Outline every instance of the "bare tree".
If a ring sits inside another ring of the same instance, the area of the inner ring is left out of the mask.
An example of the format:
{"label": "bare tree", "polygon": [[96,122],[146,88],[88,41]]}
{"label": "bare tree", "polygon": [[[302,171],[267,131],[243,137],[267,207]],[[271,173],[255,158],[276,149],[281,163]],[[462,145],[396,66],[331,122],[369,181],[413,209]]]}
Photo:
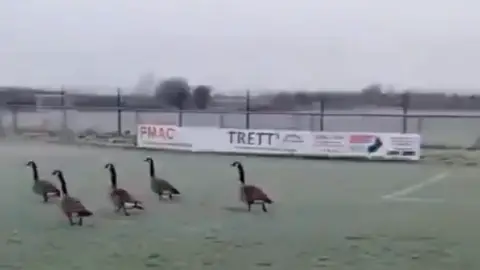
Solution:
{"label": "bare tree", "polygon": [[193,101],[197,109],[206,109],[211,101],[212,98],[211,93],[212,93],[212,89],[210,86],[200,85],[193,89],[192,95]]}
{"label": "bare tree", "polygon": [[155,91],[155,95],[157,99],[165,104],[172,106],[179,109],[184,109],[187,102],[191,97],[190,87],[186,79],[177,77],[173,77],[175,78],[170,78],[163,81],[157,86]]}

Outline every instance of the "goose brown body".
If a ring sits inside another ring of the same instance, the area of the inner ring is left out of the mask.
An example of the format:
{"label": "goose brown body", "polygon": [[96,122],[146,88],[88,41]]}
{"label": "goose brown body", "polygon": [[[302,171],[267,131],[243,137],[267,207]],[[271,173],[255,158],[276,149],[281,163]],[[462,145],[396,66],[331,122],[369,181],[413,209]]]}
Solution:
{"label": "goose brown body", "polygon": [[162,199],[165,194],[170,198],[168,199],[173,199],[173,195],[180,195],[180,193],[171,183],[164,179],[156,177],[155,174],[155,170],[153,158],[147,157],[144,161],[149,163],[149,164],[150,185],[152,192],[156,193],[159,197],[159,199]]}
{"label": "goose brown body", "polygon": [[267,212],[266,204],[272,204],[273,202],[265,192],[261,188],[254,185],[245,185],[245,174],[243,166],[240,162],[236,161],[231,164],[232,167],[236,167],[238,171],[239,175],[239,181],[241,182],[240,191],[240,200],[245,203],[246,203],[248,207],[248,211],[251,211],[251,204],[261,204],[263,212]]}
{"label": "goose brown body", "polygon": [[241,187],[242,195],[244,196],[243,200],[245,201],[262,202],[269,203],[269,204],[273,203],[266,193],[260,188],[256,186],[250,185],[242,185]]}
{"label": "goose brown body", "polygon": [[123,210],[124,215],[128,216],[130,215],[127,210],[126,204],[128,203],[133,204],[132,208],[140,209],[143,210],[142,202],[134,198],[127,190],[117,187],[117,176],[115,168],[113,164],[109,163],[104,166],[110,171],[111,183],[109,195],[110,199],[114,206],[116,212]]}
{"label": "goose brown body", "polygon": [[49,198],[49,197],[53,196],[56,197],[60,197],[60,190],[52,183],[46,180],[43,180],[39,178],[38,169],[37,165],[34,161],[30,161],[25,165],[32,168],[33,176],[33,183],[32,190],[34,193],[43,197],[43,202],[48,202]]}
{"label": "goose brown body", "polygon": [[[86,208],[81,202],[78,198],[73,197],[69,195],[64,177],[62,171],[56,170],[51,173],[57,176],[61,184],[62,197],[60,205],[62,211],[68,219],[71,225],[77,225],[82,226],[84,217],[92,216],[94,214]],[[74,216],[78,218],[77,222],[72,221]]]}

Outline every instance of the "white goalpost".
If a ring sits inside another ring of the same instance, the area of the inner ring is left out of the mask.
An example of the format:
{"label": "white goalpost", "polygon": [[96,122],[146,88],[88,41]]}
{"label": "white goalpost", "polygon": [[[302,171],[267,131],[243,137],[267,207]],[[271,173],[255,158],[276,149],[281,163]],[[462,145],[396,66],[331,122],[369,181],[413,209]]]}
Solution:
{"label": "white goalpost", "polygon": [[67,94],[55,93],[47,94],[41,93],[43,94],[35,94],[35,105],[37,110],[40,111],[48,109],[60,109],[63,107],[72,107],[73,105],[73,98]]}
{"label": "white goalpost", "polygon": [[74,105],[72,97],[67,94],[62,93],[45,93],[35,94],[35,108],[39,119],[43,119],[41,126],[49,127],[47,129],[53,129],[65,131],[68,127],[67,120],[68,122],[67,110]]}

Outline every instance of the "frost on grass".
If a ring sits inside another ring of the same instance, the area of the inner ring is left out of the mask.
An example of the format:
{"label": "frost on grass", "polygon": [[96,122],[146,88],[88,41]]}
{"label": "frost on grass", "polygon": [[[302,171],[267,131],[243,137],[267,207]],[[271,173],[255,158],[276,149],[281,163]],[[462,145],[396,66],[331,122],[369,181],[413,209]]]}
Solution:
{"label": "frost on grass", "polygon": [[[266,215],[256,209],[251,212],[229,211],[228,205],[246,209],[238,200],[238,184],[228,166],[231,162],[226,157],[196,156],[162,153],[147,153],[166,166],[158,171],[185,191],[185,199],[174,203],[161,203],[150,191],[146,166],[144,162],[145,153],[44,144],[0,144],[0,169],[4,177],[0,184],[0,204],[13,207],[0,211],[0,229],[7,261],[0,253],[0,261],[13,262],[20,260],[26,265],[47,265],[53,269],[71,269],[77,265],[85,269],[164,269],[324,269],[336,267],[340,269],[391,269],[394,264],[399,269],[460,269],[456,263],[462,250],[456,245],[447,243],[440,233],[428,234],[432,220],[442,221],[444,217],[426,207],[396,208],[372,199],[378,190],[377,186],[371,186],[369,175],[376,176],[362,165],[291,161],[268,159],[245,159],[249,166],[248,175],[254,183],[276,192],[277,203],[273,213]],[[24,162],[31,158],[37,160],[42,175],[48,176],[49,170],[58,167],[64,170],[71,193],[82,200],[88,207],[96,210],[91,227],[71,228],[56,206],[41,204],[31,191],[31,172],[24,167]],[[128,218],[112,218],[115,214],[107,197],[108,179],[103,166],[107,159],[118,164],[119,182],[145,201],[148,211]],[[448,219],[452,227],[456,221],[472,220],[457,210],[458,219]],[[392,179],[385,179],[375,184],[387,185]],[[450,226],[443,226],[442,234],[450,231]],[[473,233],[466,241],[477,242]],[[397,173],[406,173],[404,167],[399,167]],[[450,265],[442,266],[443,260],[450,260]],[[377,232],[381,230],[388,230],[381,237]],[[43,252],[52,254],[48,259]],[[476,254],[470,258],[478,259]]]}
{"label": "frost on grass", "polygon": [[47,157],[83,157],[95,154],[88,149],[69,146],[58,145],[50,143],[32,142],[24,141],[26,142],[8,142],[4,141],[0,143],[0,158],[8,158],[23,157],[32,159],[36,158]]}

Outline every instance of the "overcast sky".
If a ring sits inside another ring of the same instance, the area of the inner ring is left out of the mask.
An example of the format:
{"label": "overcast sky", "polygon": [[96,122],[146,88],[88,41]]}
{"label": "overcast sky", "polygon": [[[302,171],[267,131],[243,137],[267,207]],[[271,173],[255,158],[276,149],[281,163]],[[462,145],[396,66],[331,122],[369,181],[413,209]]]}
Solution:
{"label": "overcast sky", "polygon": [[159,79],[171,76],[184,76],[193,84],[208,84],[225,91],[244,88],[261,89],[357,89],[374,82],[389,84],[399,88],[409,87],[463,89],[480,88],[480,0],[406,0],[400,1],[376,0],[127,0],[1,0],[0,5],[0,85],[58,86],[118,86],[127,87],[135,85],[142,74],[153,73]]}

